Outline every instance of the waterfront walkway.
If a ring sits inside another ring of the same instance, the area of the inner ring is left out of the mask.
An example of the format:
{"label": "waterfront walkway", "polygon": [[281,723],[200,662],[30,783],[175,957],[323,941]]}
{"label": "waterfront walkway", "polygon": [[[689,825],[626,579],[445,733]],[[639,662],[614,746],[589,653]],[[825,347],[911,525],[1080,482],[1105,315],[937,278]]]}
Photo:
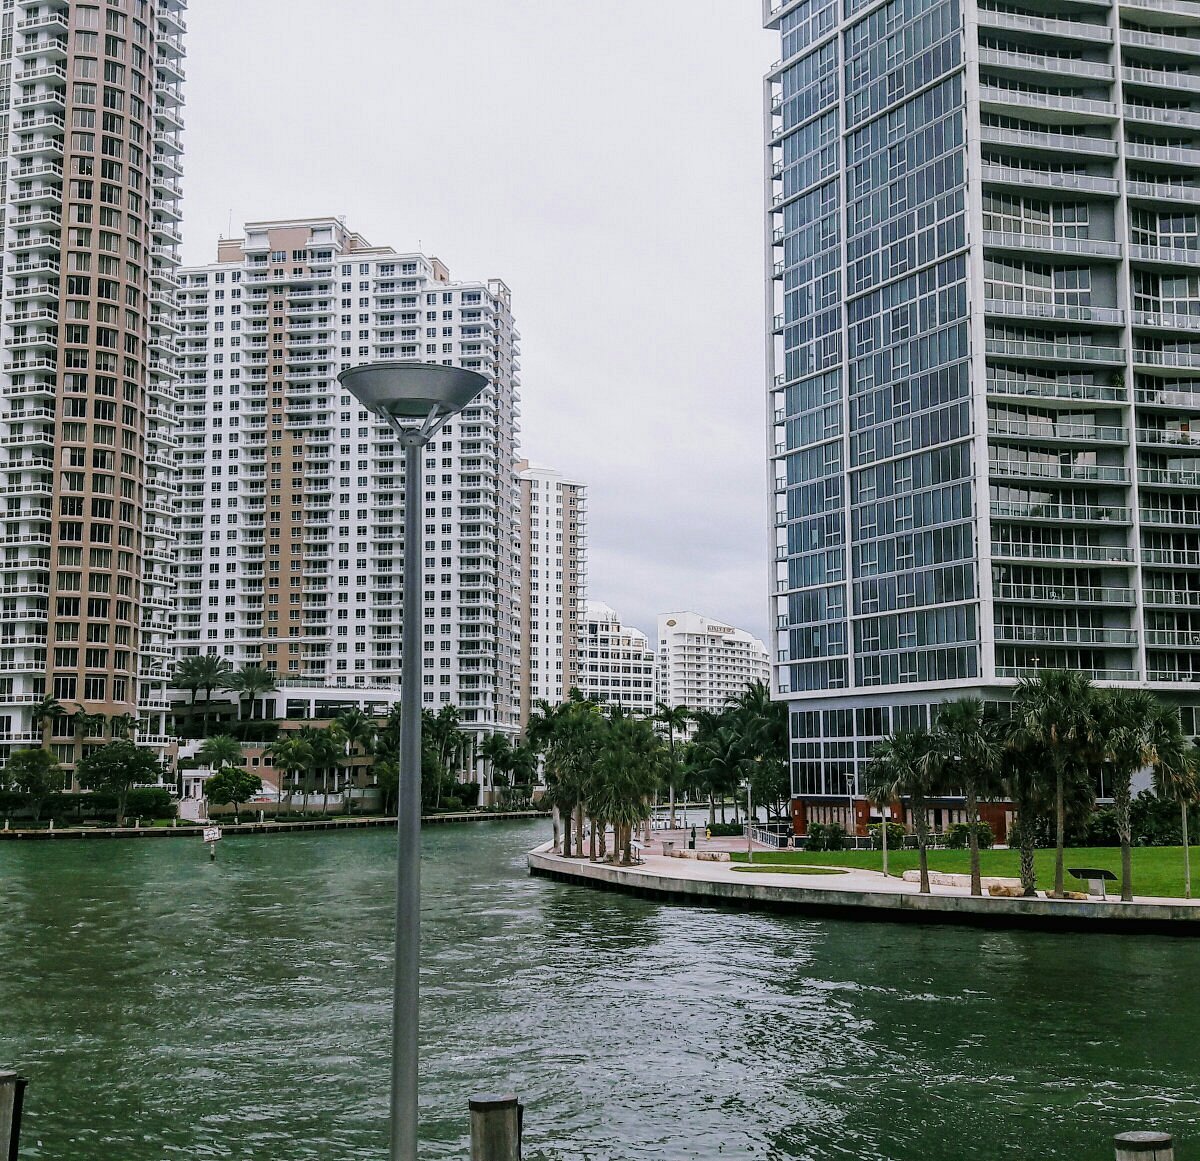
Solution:
{"label": "waterfront walkway", "polygon": [[[1200,935],[1200,901],[1143,897],[1126,904],[1117,899],[1060,900],[1044,898],[972,897],[967,886],[935,885],[929,894],[920,893],[917,884],[863,869],[837,869],[835,852],[828,869],[805,867],[803,874],[747,868],[746,863],[665,856],[657,840],[642,852],[642,862],[630,868],[560,856],[547,843],[528,853],[530,873],[577,884],[677,902],[867,919],[957,923],[1003,927],[1034,927],[1054,930],[1077,929]],[[699,842],[699,853],[746,849],[744,840]]]}

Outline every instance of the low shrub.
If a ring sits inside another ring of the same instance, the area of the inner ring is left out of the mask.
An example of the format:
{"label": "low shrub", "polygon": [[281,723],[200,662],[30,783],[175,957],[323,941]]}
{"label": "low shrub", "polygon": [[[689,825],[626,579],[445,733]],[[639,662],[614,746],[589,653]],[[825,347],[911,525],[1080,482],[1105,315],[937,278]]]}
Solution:
{"label": "low shrub", "polygon": [[744,828],[742,824],[728,823],[714,823],[707,825],[707,829],[711,837],[734,837],[744,835]]}
{"label": "low shrub", "polygon": [[465,808],[472,809],[478,806],[481,787],[478,782],[459,783],[455,788],[456,794]]}
{"label": "low shrub", "polygon": [[[903,825],[896,823],[888,823],[887,836],[889,850],[897,850],[902,849],[907,832]],[[881,831],[882,823],[868,825],[868,831],[873,849],[882,849],[882,836]]]}
{"label": "low shrub", "polygon": [[[971,828],[970,824],[964,823],[957,823],[950,826],[946,831],[946,846],[950,849],[965,849],[969,844],[969,839]],[[981,821],[976,826],[976,835],[980,849],[988,849],[994,845],[994,834],[989,824]]]}
{"label": "low shrub", "polygon": [[269,743],[277,740],[280,730],[279,724],[273,721],[255,720],[245,720],[230,723],[228,733],[233,737],[241,742],[254,743]]}
{"label": "low shrub", "polygon": [[456,812],[463,810],[463,802],[461,798],[453,796],[443,798],[442,805],[442,809],[449,812]]}
{"label": "low shrub", "polygon": [[807,830],[808,837],[807,850],[812,851],[840,851],[845,847],[846,830],[841,824],[835,823],[824,824],[818,823],[810,823]]}

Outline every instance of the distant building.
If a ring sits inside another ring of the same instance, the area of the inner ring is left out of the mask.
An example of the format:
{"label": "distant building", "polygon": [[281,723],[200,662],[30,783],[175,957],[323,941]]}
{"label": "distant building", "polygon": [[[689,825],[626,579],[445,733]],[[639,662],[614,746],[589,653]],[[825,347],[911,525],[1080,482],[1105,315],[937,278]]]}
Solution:
{"label": "distant building", "polygon": [[610,606],[589,600],[579,640],[581,676],[578,686],[585,695],[602,704],[619,704],[634,712],[649,714],[654,708],[655,660],[646,635],[635,628],[623,626],[618,615]]}
{"label": "distant building", "polygon": [[657,698],[673,707],[682,705],[694,710],[719,712],[731,696],[740,696],[752,682],[768,682],[770,673],[769,657],[763,642],[745,631],[693,612],[662,613],[658,618]]}
{"label": "distant building", "polygon": [[560,472],[521,461],[516,465],[520,495],[520,549],[521,619],[518,637],[518,674],[520,725],[523,729],[533,706],[541,699],[556,705],[564,700],[572,687],[580,684],[579,636],[586,605],[586,538],[587,522],[586,485],[564,477]]}

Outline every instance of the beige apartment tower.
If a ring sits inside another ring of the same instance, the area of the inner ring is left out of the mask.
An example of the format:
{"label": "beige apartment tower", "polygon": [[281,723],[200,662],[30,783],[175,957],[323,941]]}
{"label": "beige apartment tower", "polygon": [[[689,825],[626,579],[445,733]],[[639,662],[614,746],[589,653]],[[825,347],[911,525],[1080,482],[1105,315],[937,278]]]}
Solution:
{"label": "beige apartment tower", "polygon": [[532,709],[542,700],[554,705],[564,701],[572,687],[581,687],[580,634],[586,607],[587,565],[587,493],[585,484],[565,478],[560,472],[520,461],[517,466],[520,495],[520,571],[522,590],[521,609],[519,683],[520,726],[523,730]]}
{"label": "beige apartment tower", "polygon": [[[3,366],[0,375],[5,521],[0,603],[0,757],[42,739],[43,723],[59,760],[71,765],[89,739],[78,737],[69,715],[80,709],[108,719],[146,744],[165,744],[164,716],[173,598],[176,394],[173,345],[179,211],[184,0],[18,0],[5,6],[0,49],[0,141],[4,142]],[[43,714],[46,698],[54,698],[65,713]]]}

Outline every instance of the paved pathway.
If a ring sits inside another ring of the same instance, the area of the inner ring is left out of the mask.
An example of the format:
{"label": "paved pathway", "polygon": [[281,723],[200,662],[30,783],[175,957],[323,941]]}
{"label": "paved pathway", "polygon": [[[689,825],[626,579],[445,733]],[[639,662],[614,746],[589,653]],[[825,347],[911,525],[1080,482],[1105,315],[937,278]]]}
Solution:
{"label": "paved pathway", "polygon": [[[674,840],[678,847],[687,845],[684,832],[655,832],[652,844],[643,851],[643,862],[632,867],[615,868],[608,864],[592,864],[586,859],[564,859],[551,851],[548,843],[532,851],[547,869],[580,877],[596,878],[587,869],[619,871],[628,886],[655,889],[655,881],[672,880],[683,883],[769,887],[773,896],[779,898],[781,888],[798,899],[818,891],[838,894],[840,903],[846,895],[875,896],[909,895],[916,900],[936,898],[971,900],[969,886],[932,885],[930,896],[921,896],[918,884],[874,871],[856,868],[836,869],[836,853],[830,855],[829,874],[805,874],[744,870],[745,864],[662,855],[661,839]],[[1163,910],[1200,908],[1200,900],[1136,896],[1131,905],[1112,897],[1070,901],[1047,900],[1018,900],[990,897],[986,893],[989,876],[984,876],[985,897],[970,906],[1001,909],[999,904],[1016,904],[1075,908],[1118,909],[1139,904]],[[745,851],[745,840],[737,838],[704,840],[698,836],[698,851]]]}

